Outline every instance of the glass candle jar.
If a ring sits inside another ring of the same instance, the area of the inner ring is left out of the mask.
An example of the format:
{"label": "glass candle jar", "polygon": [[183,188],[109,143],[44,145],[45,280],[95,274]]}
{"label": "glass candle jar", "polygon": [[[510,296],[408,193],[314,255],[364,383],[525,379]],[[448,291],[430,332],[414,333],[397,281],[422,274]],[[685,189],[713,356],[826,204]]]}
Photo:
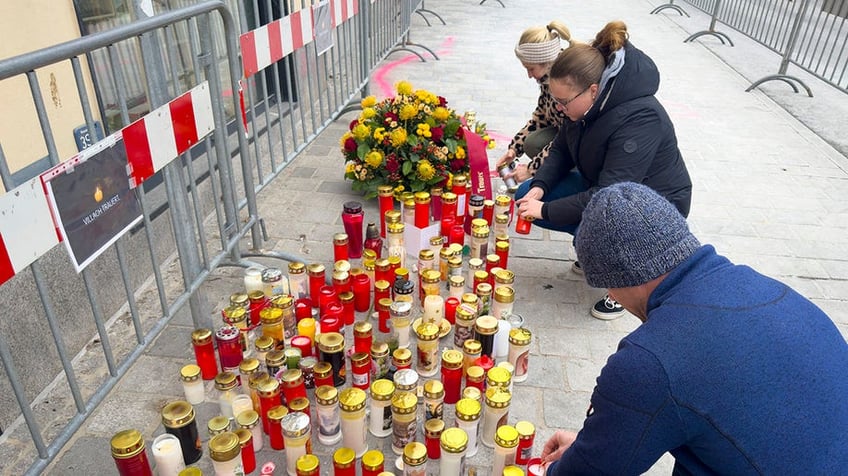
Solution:
{"label": "glass candle jar", "polygon": [[237,393],[238,382],[236,374],[226,371],[218,374],[215,380],[215,386],[218,392],[218,400],[221,414],[230,419],[234,418],[232,403]]}
{"label": "glass candle jar", "polygon": [[356,469],[355,464],[356,454],[351,448],[343,447],[337,449],[333,454],[333,458],[334,476],[356,476]]}
{"label": "glass candle jar", "polygon": [[[376,306],[378,318],[378,328],[381,333],[390,333],[391,331],[390,325],[392,300],[386,297],[387,298],[380,298],[377,302]],[[387,283],[385,280],[381,282]]]}
{"label": "glass candle jar", "polygon": [[484,315],[476,319],[474,328],[475,332],[475,339],[481,341],[481,353],[490,357],[493,357],[494,344],[495,340],[495,335],[498,330],[498,320],[492,316]]}
{"label": "glass candle jar", "polygon": [[252,266],[245,269],[243,280],[246,294],[256,291],[264,291],[264,287],[262,281],[262,274],[263,268],[256,266]]}
{"label": "glass candle jar", "polygon": [[443,419],[443,408],[445,393],[444,386],[440,380],[429,380],[424,383],[423,389],[424,401],[424,410],[425,420],[436,419]]}
{"label": "glass candle jar", "polygon": [[498,319],[505,319],[510,314],[512,314],[514,301],[515,297],[513,288],[505,286],[497,286],[494,291],[494,301],[492,309],[492,315]]}
{"label": "glass candle jar", "polygon": [[286,368],[286,358],[283,350],[274,350],[266,353],[266,369],[270,377],[278,378]]}
{"label": "glass candle jar", "polygon": [[300,360],[298,366],[302,373],[306,389],[315,389],[314,370],[315,365],[319,361],[314,357],[305,357]]}
{"label": "glass candle jar", "polygon": [[338,390],[332,386],[325,385],[317,388],[315,392],[317,416],[318,422],[318,438],[321,443],[325,445],[333,445],[342,439],[341,429],[340,412],[338,403],[339,399]]}
{"label": "glass candle jar", "polygon": [[360,389],[367,390],[370,385],[371,361],[370,353],[360,352],[356,352],[351,355],[351,364],[352,386]]}
{"label": "glass candle jar", "polygon": [[381,281],[385,281],[389,286],[393,281],[393,277],[391,272],[390,265],[388,258],[384,258],[382,259],[378,259],[375,263],[375,287],[377,282]]}
{"label": "glass candle jar", "polygon": [[382,237],[386,237],[386,220],[385,213],[393,209],[394,203],[393,190],[391,185],[381,185],[377,187],[380,221],[380,233]]}
{"label": "glass candle jar", "polygon": [[424,300],[429,296],[439,296],[441,291],[441,273],[435,269],[425,269],[420,271],[421,281],[420,296],[422,307],[424,304]]}
{"label": "glass candle jar", "polygon": [[[278,309],[282,312],[282,327],[283,337],[286,343],[297,333],[297,323],[294,305],[294,298],[286,294],[281,295],[275,295],[270,302],[270,307]],[[273,332],[280,332],[276,330],[270,333],[273,337]],[[263,329],[265,324],[263,323]]]}
{"label": "glass candle jar", "polygon": [[291,262],[288,266],[288,273],[290,293],[295,300],[305,298],[309,296],[308,281],[306,271],[306,265],[301,262]]}
{"label": "glass candle jar", "polygon": [[473,387],[478,389],[481,393],[485,391],[485,371],[482,367],[475,365],[470,365],[466,370],[466,387]]}
{"label": "glass candle jar", "polygon": [[390,363],[389,348],[386,342],[373,342],[371,348],[371,380],[372,382],[386,377],[389,371]]}
{"label": "glass candle jar", "polygon": [[507,425],[502,425],[496,430],[493,463],[493,474],[503,474],[504,467],[515,464],[516,454],[519,438],[519,434],[513,426]]}
{"label": "glass candle jar", "polygon": [[213,468],[216,476],[239,476],[244,474],[244,470],[241,457],[241,449],[239,437],[235,433],[227,431],[214,436],[209,441],[208,446],[213,464]]}
{"label": "glass candle jar", "polygon": [[390,307],[391,322],[396,334],[399,348],[408,348],[410,343],[409,337],[410,333],[411,316],[412,302],[401,301],[399,302],[393,302]]}
{"label": "glass candle jar", "polygon": [[354,295],[354,308],[356,312],[367,312],[371,305],[371,280],[367,274],[364,273],[354,276],[352,287]]}
{"label": "glass candle jar", "polygon": [[526,235],[530,233],[532,221],[533,221],[534,217],[530,216],[522,216],[519,214],[516,221],[515,228],[515,232],[518,234]]}
{"label": "glass candle jar", "polygon": [[348,256],[352,259],[357,259],[361,257],[363,248],[363,228],[364,214],[361,203],[354,201],[344,202],[343,208],[342,219],[345,231],[348,236]]}
{"label": "glass candle jar", "polygon": [[253,406],[253,408],[256,412],[260,412],[260,401],[259,396],[258,389],[261,383],[265,380],[271,378],[267,372],[263,370],[264,371],[259,371],[252,374],[251,375],[248,380],[248,385]]}
{"label": "glass candle jar", "polygon": [[509,233],[508,232],[509,215],[505,214],[499,214],[494,216],[494,226],[492,232],[496,235]]}
{"label": "glass candle jar", "polygon": [[410,442],[414,441],[417,429],[418,420],[417,415],[417,405],[418,401],[417,397],[414,393],[406,391],[396,391],[392,398],[392,449],[395,454],[401,455],[405,446]]}
{"label": "glass candle jar", "polygon": [[439,464],[439,476],[462,476],[464,473],[464,460],[467,449],[468,441],[468,436],[464,430],[460,428],[448,428],[441,433],[440,440],[441,456]]}
{"label": "glass candle jar", "polygon": [[260,361],[256,358],[249,358],[243,359],[239,366],[239,379],[243,393],[249,396],[250,394],[248,383],[252,374],[260,371]]}
{"label": "glass candle jar", "polygon": [[361,464],[362,476],[377,476],[384,471],[384,457],[381,451],[377,450],[370,450],[365,453],[361,459]]}
{"label": "glass candle jar", "polygon": [[449,268],[448,264],[451,257],[453,257],[453,251],[448,247],[444,247],[439,252],[439,260],[440,282],[447,282],[448,278]]}
{"label": "glass candle jar", "polygon": [[513,382],[522,382],[527,379],[529,364],[529,349],[532,336],[531,332],[525,328],[514,328],[510,330],[508,362],[514,366]]}
{"label": "glass candle jar", "polygon": [[467,438],[467,443],[466,456],[471,457],[477,454],[478,447],[477,443],[478,437],[478,429],[481,416],[481,404],[478,400],[470,398],[462,398],[457,403],[455,407],[455,414],[457,427],[465,431]]}
{"label": "glass candle jar", "polygon": [[332,278],[333,286],[336,292],[340,299],[343,293],[352,291],[352,284],[350,276],[348,271],[333,271]]}
{"label": "glass candle jar", "polygon": [[499,258],[499,266],[502,268],[507,268],[508,264],[509,252],[510,246],[509,242],[502,242],[495,243],[495,253]]}
{"label": "glass candle jar", "polygon": [[440,439],[441,435],[445,428],[444,420],[435,418],[426,420],[424,426],[424,430],[425,444],[427,452],[427,458],[436,460],[440,458],[441,454]]}
{"label": "glass candle jar", "polygon": [[457,197],[457,203],[456,216],[465,218],[469,192],[467,185],[468,181],[466,175],[458,174],[453,176],[451,190]]}
{"label": "glass candle jar", "polygon": [[246,411],[254,411],[252,399],[249,395],[239,394],[234,397],[232,401],[232,409],[235,420],[240,416],[240,414]]}
{"label": "glass candle jar", "polygon": [[334,386],[333,367],[329,362],[318,361],[314,367],[313,372],[316,388],[325,385]]}
{"label": "glass candle jar", "polygon": [[160,476],[176,475],[185,468],[180,443],[176,436],[166,433],[158,436],[154,439],[151,448],[157,471]]}
{"label": "glass candle jar", "polygon": [[373,342],[373,328],[371,323],[367,321],[359,321],[354,324],[354,352],[360,353],[369,353]]}
{"label": "glass candle jar", "polygon": [[260,311],[269,305],[269,300],[262,290],[259,291],[253,291],[248,294],[249,300],[249,304],[250,326],[257,326],[260,322]]}
{"label": "glass candle jar", "polygon": [[260,363],[260,367],[265,366],[266,364],[266,356],[268,352],[274,350],[276,343],[274,339],[268,336],[262,336],[258,337],[254,342],[254,345],[256,358]]}
{"label": "glass candle jar", "polygon": [[511,400],[511,394],[507,391],[498,387],[493,387],[486,390],[485,395],[485,404],[483,408],[483,414],[480,435],[480,441],[486,446],[490,448],[495,448],[495,435],[498,428],[507,423],[509,408]]}
{"label": "glass candle jar", "polygon": [[462,369],[463,355],[459,351],[452,349],[447,349],[442,352],[441,361],[441,380],[444,390],[444,403],[450,404],[454,404],[459,400],[461,393],[461,384],[463,371]]}
{"label": "glass candle jar", "polygon": [[277,405],[268,410],[269,431],[268,431],[270,447],[275,450],[281,450],[285,449],[285,441],[283,436],[282,423],[283,418],[289,413],[288,408],[282,405]]}
{"label": "glass candle jar", "polygon": [[395,280],[392,290],[395,303],[396,302],[409,302],[411,305],[414,301],[414,296],[415,286],[413,282],[404,278],[399,278]]}
{"label": "glass candle jar", "polygon": [[348,260],[349,256],[348,251],[348,245],[349,239],[347,234],[343,233],[337,233],[333,235],[333,251],[334,261],[344,260]]}
{"label": "glass candle jar", "polygon": [[290,412],[300,412],[305,414],[312,419],[310,408],[310,400],[305,397],[297,397],[287,404]]}
{"label": "glass candle jar", "polygon": [[[151,476],[153,475],[145,449],[144,438],[139,430],[129,429],[118,432],[112,436],[110,443],[112,456],[118,471],[119,476]],[[182,455],[180,460],[182,463]]]}
{"label": "glass candle jar", "polygon": [[[286,369],[299,369],[299,362],[302,357],[301,349],[296,347],[290,347],[284,349],[285,363]],[[279,373],[278,377],[280,380],[283,376]]]}
{"label": "glass candle jar", "polygon": [[404,465],[403,472],[403,476],[426,476],[427,452],[426,445],[414,441],[406,444],[403,450],[403,461]]}
{"label": "glass candle jar", "polygon": [[320,461],[317,456],[310,454],[306,454],[299,457],[296,462],[296,476],[320,476]]}
{"label": "glass candle jar", "polygon": [[[392,362],[390,374],[393,379],[397,372],[404,370],[410,370],[412,367],[412,352],[407,348],[397,348],[392,354]],[[416,372],[415,376],[418,377]],[[405,373],[401,375],[407,375]]]}
{"label": "glass candle jar", "polygon": [[486,376],[486,388],[497,387],[508,391],[511,384],[511,374],[507,368],[495,366],[487,371]]}
{"label": "glass candle jar", "polygon": [[438,342],[439,328],[436,324],[426,322],[421,324],[416,328],[417,342],[417,360],[416,367],[419,375],[424,377],[434,375],[438,372],[440,360],[438,354],[439,344]]}
{"label": "glass candle jar", "polygon": [[310,419],[306,414],[299,412],[291,412],[284,416],[282,420],[282,425],[286,454],[287,472],[289,476],[296,476],[296,463],[298,458],[306,454],[312,454],[311,433]]}
{"label": "glass candle jar", "polygon": [[202,454],[199,435],[195,418],[195,411],[191,404],[185,401],[178,400],[165,405],[161,412],[162,422],[166,432],[176,436],[179,441],[182,452],[184,464],[191,464],[199,460]]}
{"label": "glass candle jar", "polygon": [[452,296],[445,299],[445,309],[444,316],[447,321],[453,326],[456,322],[456,311],[460,303],[460,298]]}
{"label": "glass candle jar", "polygon": [[277,295],[289,294],[289,288],[287,280],[280,268],[270,267],[264,269],[262,273],[263,290],[266,296],[270,298]]}
{"label": "glass candle jar", "polygon": [[462,392],[462,398],[467,398],[475,400],[482,403],[483,401],[483,394],[478,387],[474,387],[466,386]]}
{"label": "glass candle jar", "polygon": [[385,379],[374,380],[371,386],[371,402],[369,420],[369,430],[372,435],[381,438],[388,436],[392,433],[392,416],[391,401],[395,391],[395,386],[392,381]]}
{"label": "glass candle jar", "polygon": [[236,421],[239,428],[247,430],[251,432],[253,436],[252,442],[255,452],[260,451],[264,446],[263,430],[260,424],[260,417],[259,413],[253,410],[249,410],[239,414]]}
{"label": "glass candle jar", "polygon": [[494,346],[492,356],[495,361],[500,362],[504,362],[508,360],[509,342],[509,334],[511,330],[511,325],[509,321],[505,319],[497,319],[498,328],[495,337]]}
{"label": "glass candle jar", "polygon": [[240,333],[239,329],[233,326],[225,325],[217,330],[215,336],[222,371],[237,372],[238,367],[243,358],[242,346],[240,340]]}
{"label": "glass candle jar", "polygon": [[457,202],[458,198],[456,194],[451,191],[443,192],[441,197],[442,205],[442,219],[445,219],[447,217],[457,217]]}
{"label": "glass candle jar", "polygon": [[461,275],[455,276],[450,276],[448,281],[449,291],[449,297],[452,297],[456,299],[460,299],[465,290],[465,277]]}
{"label": "glass candle jar", "polygon": [[475,273],[478,271],[485,271],[485,264],[482,258],[471,258],[468,262],[468,269],[465,282],[467,287],[472,290],[474,289],[475,277]]}
{"label": "glass candle jar", "polygon": [[238,436],[239,440],[240,452],[243,470],[243,474],[249,474],[256,470],[256,458],[254,446],[252,441],[253,439],[253,435],[249,430],[243,429],[237,429],[234,433]]}
{"label": "glass candle jar", "polygon": [[212,341],[212,332],[208,329],[198,329],[192,332],[192,343],[197,365],[201,368],[201,376],[203,380],[210,380],[214,379],[218,372],[217,363],[215,357],[214,345]]}
{"label": "glass candle jar", "polygon": [[302,371],[299,369],[289,369],[284,371],[280,379],[282,391],[285,403],[288,404],[298,397],[307,398],[307,393]]}
{"label": "glass candle jar", "polygon": [[473,258],[482,258],[488,254],[489,228],[488,226],[483,226],[474,230],[473,229],[470,250],[470,256]]}
{"label": "glass candle jar", "polygon": [[430,202],[430,213],[431,217],[435,220],[440,220],[442,215],[441,208],[441,196],[443,192],[443,187],[432,187],[430,190],[431,201]]}
{"label": "glass candle jar", "polygon": [[334,332],[321,334],[319,340],[318,345],[320,352],[320,357],[322,361],[330,363],[333,370],[333,385],[337,387],[342,386],[346,380],[346,373],[344,352],[344,337],[340,333]]}
{"label": "glass candle jar", "polygon": [[[490,315],[491,309],[492,287],[488,282],[481,282],[476,285],[476,292],[478,304],[477,314],[478,316]],[[488,278],[490,275],[486,272]]]}
{"label": "glass candle jar", "polygon": [[403,222],[408,225],[413,226],[415,221],[414,214],[415,203],[414,196],[412,192],[404,192],[401,201],[402,206]]}
{"label": "glass candle jar", "polygon": [[430,206],[431,198],[429,192],[416,192],[414,196],[414,225],[418,228],[426,228],[430,222]]}
{"label": "glass candle jar", "polygon": [[500,269],[493,273],[495,276],[495,288],[500,287],[507,287],[513,289],[514,294],[514,278],[515,276],[513,272],[507,269]]}
{"label": "glass candle jar", "polygon": [[512,201],[511,196],[503,194],[495,195],[494,204],[494,209],[493,211],[495,216],[500,215],[509,215]]}
{"label": "glass candle jar", "polygon": [[363,261],[366,259],[365,254],[366,251],[373,253],[371,257],[375,259],[382,256],[383,241],[380,235],[380,232],[375,223],[368,223],[366,227],[366,239],[364,244],[363,257]]}
{"label": "glass candle jar", "polygon": [[456,309],[455,314],[454,339],[454,346],[461,349],[466,341],[474,337],[474,325],[476,318],[476,310],[469,306],[462,304]]}
{"label": "glass candle jar", "polygon": [[527,465],[532,456],[535,433],[535,427],[530,421],[518,421],[515,426],[519,439],[515,459],[515,464],[522,465]]}
{"label": "glass candle jar", "polygon": [[439,295],[432,295],[425,298],[423,309],[422,322],[427,323],[432,323],[439,327],[441,326],[444,313],[444,299]]}
{"label": "glass candle jar", "polygon": [[405,226],[404,223],[393,223],[387,225],[387,249],[388,257],[395,257],[399,258],[401,267],[404,266],[406,252],[404,245],[404,239],[403,235]]}
{"label": "glass candle jar", "polygon": [[355,387],[344,389],[339,396],[339,405],[341,409],[341,414],[342,442],[343,446],[351,449],[355,452],[356,457],[360,457],[368,450],[367,437],[367,427],[365,419],[366,395],[365,391]]}
{"label": "glass candle jar", "polygon": [[477,339],[469,339],[464,342],[462,349],[463,349],[463,373],[467,372],[467,369],[472,366],[475,360],[480,357],[482,350],[482,344]]}
{"label": "glass candle jar", "polygon": [[205,398],[204,384],[201,378],[201,368],[194,364],[189,364],[184,366],[183,366],[180,372],[180,376],[186,400],[194,406],[203,402]]}
{"label": "glass candle jar", "polygon": [[313,308],[318,307],[318,299],[320,288],[326,285],[326,269],[324,265],[319,263],[312,263],[307,266],[308,284],[309,295],[313,302]]}
{"label": "glass candle jar", "polygon": [[259,397],[260,397],[260,412],[263,430],[268,435],[270,430],[268,413],[270,409],[282,403],[280,395],[280,382],[275,378],[269,378],[261,383],[258,388]]}

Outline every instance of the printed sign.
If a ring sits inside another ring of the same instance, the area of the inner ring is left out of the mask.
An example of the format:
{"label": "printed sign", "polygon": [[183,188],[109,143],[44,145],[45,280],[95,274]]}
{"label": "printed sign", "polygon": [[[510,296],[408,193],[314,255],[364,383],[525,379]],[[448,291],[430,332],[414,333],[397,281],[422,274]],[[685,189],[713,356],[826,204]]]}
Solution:
{"label": "printed sign", "polygon": [[324,0],[313,7],[314,17],[315,44],[319,56],[328,51],[334,46],[333,31],[330,4],[328,0]]}
{"label": "printed sign", "polygon": [[58,228],[77,272],[81,271],[142,218],[140,205],[136,193],[130,186],[127,175],[127,156],[121,133],[119,132],[94,145],[67,161],[60,164],[41,175]]}

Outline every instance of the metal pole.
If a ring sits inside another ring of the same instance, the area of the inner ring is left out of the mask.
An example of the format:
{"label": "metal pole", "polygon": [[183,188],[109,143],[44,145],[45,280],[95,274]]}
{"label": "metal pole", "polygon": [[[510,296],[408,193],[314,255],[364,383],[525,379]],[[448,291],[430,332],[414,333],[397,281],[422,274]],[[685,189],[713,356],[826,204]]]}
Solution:
{"label": "metal pole", "polygon": [[792,26],[789,39],[786,50],[782,57],[781,63],[779,69],[778,74],[785,74],[787,70],[798,39],[801,25],[806,13],[810,0],[803,0]]}

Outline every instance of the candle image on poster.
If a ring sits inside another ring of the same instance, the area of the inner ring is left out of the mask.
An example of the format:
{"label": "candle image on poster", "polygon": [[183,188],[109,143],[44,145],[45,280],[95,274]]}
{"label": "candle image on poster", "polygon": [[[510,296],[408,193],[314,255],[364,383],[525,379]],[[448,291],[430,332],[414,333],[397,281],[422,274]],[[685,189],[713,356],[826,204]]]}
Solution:
{"label": "candle image on poster", "polygon": [[135,191],[130,188],[127,173],[127,156],[121,136],[118,132],[41,175],[62,237],[77,272],[83,269],[141,219],[141,208]]}

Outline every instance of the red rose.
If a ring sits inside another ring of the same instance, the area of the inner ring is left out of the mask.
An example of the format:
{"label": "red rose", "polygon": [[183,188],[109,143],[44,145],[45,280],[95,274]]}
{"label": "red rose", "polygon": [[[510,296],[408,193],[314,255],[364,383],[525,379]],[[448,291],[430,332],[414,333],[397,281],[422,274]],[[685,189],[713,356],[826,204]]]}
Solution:
{"label": "red rose", "polygon": [[450,161],[451,170],[455,172],[461,171],[467,163],[463,160],[459,159],[455,159]]}
{"label": "red rose", "polygon": [[390,124],[392,121],[397,122],[399,118],[396,114],[390,111],[389,111],[385,113],[385,117],[384,121],[386,125]]}
{"label": "red rose", "polygon": [[355,119],[351,121],[349,125],[349,130],[353,130],[355,126],[359,123],[358,119]]}
{"label": "red rose", "polygon": [[350,137],[345,140],[344,144],[344,148],[345,152],[355,152],[357,149],[357,144],[354,138]]}
{"label": "red rose", "polygon": [[431,138],[433,142],[440,143],[443,137],[444,131],[443,127],[439,127],[431,128],[430,131],[432,135]]}
{"label": "red rose", "polygon": [[438,96],[439,106],[444,107],[447,105],[447,99],[441,96]]}
{"label": "red rose", "polygon": [[464,134],[465,128],[463,127],[459,127],[456,132],[455,137],[460,140],[464,138]]}
{"label": "red rose", "polygon": [[386,170],[391,174],[397,172],[400,166],[398,160],[394,158],[391,158],[386,161]]}

